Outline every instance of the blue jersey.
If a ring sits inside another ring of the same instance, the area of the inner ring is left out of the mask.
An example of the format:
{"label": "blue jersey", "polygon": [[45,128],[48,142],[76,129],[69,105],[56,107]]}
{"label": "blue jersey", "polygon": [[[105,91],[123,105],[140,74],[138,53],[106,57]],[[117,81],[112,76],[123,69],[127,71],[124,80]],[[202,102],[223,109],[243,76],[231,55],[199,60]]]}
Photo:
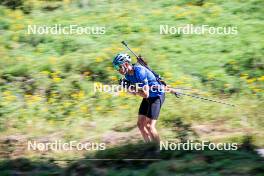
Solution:
{"label": "blue jersey", "polygon": [[[151,86],[162,86],[157,80],[153,73],[151,71],[144,67],[140,65],[133,65],[134,73],[133,75],[129,75],[128,72],[125,76],[125,78],[133,84],[137,84],[140,87],[142,87],[146,85]],[[164,95],[164,90],[160,90],[155,89],[151,90],[150,88],[149,93],[149,97],[157,97],[162,95],[163,93]]]}

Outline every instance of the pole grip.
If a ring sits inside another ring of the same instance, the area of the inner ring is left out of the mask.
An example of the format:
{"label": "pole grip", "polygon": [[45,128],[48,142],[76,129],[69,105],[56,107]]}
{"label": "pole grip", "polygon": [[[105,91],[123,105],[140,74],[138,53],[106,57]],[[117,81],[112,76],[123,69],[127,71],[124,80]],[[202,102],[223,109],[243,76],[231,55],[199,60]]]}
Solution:
{"label": "pole grip", "polygon": [[121,42],[121,43],[126,46],[127,46],[127,43],[124,41]]}

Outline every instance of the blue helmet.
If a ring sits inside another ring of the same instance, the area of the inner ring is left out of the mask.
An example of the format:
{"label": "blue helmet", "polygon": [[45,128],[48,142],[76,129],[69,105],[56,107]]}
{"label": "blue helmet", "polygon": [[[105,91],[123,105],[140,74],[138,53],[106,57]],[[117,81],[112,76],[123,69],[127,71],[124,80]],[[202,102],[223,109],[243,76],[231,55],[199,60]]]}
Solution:
{"label": "blue helmet", "polygon": [[125,53],[121,53],[117,54],[118,55],[114,58],[113,62],[113,65],[116,70],[118,70],[120,65],[126,62],[130,63],[131,61],[131,59],[129,55]]}

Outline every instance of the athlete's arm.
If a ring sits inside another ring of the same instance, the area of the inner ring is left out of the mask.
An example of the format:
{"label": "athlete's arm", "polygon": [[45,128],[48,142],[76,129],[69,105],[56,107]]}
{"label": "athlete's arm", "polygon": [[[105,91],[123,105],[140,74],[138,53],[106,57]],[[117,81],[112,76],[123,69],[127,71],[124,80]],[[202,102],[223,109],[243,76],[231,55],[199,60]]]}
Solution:
{"label": "athlete's arm", "polygon": [[148,98],[149,96],[149,87],[150,86],[147,85],[143,86],[143,89],[138,91],[136,94],[144,98]]}
{"label": "athlete's arm", "polygon": [[148,83],[147,74],[145,70],[141,68],[138,69],[140,70],[137,70],[136,76],[138,81],[137,86],[138,86],[137,88],[139,89],[136,89],[136,95],[138,95],[144,98],[148,98],[149,96],[149,87]]}
{"label": "athlete's arm", "polygon": [[[141,83],[138,83],[138,85],[130,85],[129,81],[125,80],[120,80],[119,82],[119,86],[120,85],[125,88],[127,92],[134,95],[138,95],[144,98],[147,98],[149,95],[149,87],[148,85],[144,85],[143,87],[139,85],[142,85]],[[117,89],[120,91],[123,89],[120,87]]]}
{"label": "athlete's arm", "polygon": [[138,95],[144,98],[148,98],[149,96],[149,87],[150,86],[146,85],[145,86],[137,88],[137,90],[135,87],[131,89],[134,91],[130,92],[132,91],[129,92],[135,95]]}

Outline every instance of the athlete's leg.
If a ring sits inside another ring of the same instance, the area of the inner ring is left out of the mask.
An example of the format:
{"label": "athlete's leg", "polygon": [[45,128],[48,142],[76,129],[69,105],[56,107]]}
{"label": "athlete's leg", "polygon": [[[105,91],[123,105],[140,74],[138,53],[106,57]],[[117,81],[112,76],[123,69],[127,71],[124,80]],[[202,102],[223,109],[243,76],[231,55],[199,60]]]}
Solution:
{"label": "athlete's leg", "polygon": [[145,142],[150,142],[150,138],[151,139],[149,135],[148,130],[146,128],[147,120],[146,122],[147,117],[143,115],[138,115],[138,120],[137,125],[143,137]]}
{"label": "athlete's leg", "polygon": [[156,129],[156,124],[157,120],[156,119],[152,119],[148,118],[146,119],[147,123],[147,129],[152,141],[157,142],[159,143],[160,141],[159,135]]}
{"label": "athlete's leg", "polygon": [[151,140],[157,142],[161,141],[160,140],[159,135],[156,129],[156,123],[160,113],[160,110],[165,99],[165,94],[164,94],[159,97],[150,98],[149,100],[150,104],[150,108],[148,110],[147,116],[148,118],[146,119],[147,123],[147,129],[151,137]]}
{"label": "athlete's leg", "polygon": [[150,141],[150,137],[148,133],[148,130],[145,128],[146,124],[146,119],[147,119],[146,115],[148,111],[149,105],[148,100],[144,98],[141,103],[140,108],[139,106],[138,120],[137,124],[140,131],[143,137],[145,142],[149,142]]}

